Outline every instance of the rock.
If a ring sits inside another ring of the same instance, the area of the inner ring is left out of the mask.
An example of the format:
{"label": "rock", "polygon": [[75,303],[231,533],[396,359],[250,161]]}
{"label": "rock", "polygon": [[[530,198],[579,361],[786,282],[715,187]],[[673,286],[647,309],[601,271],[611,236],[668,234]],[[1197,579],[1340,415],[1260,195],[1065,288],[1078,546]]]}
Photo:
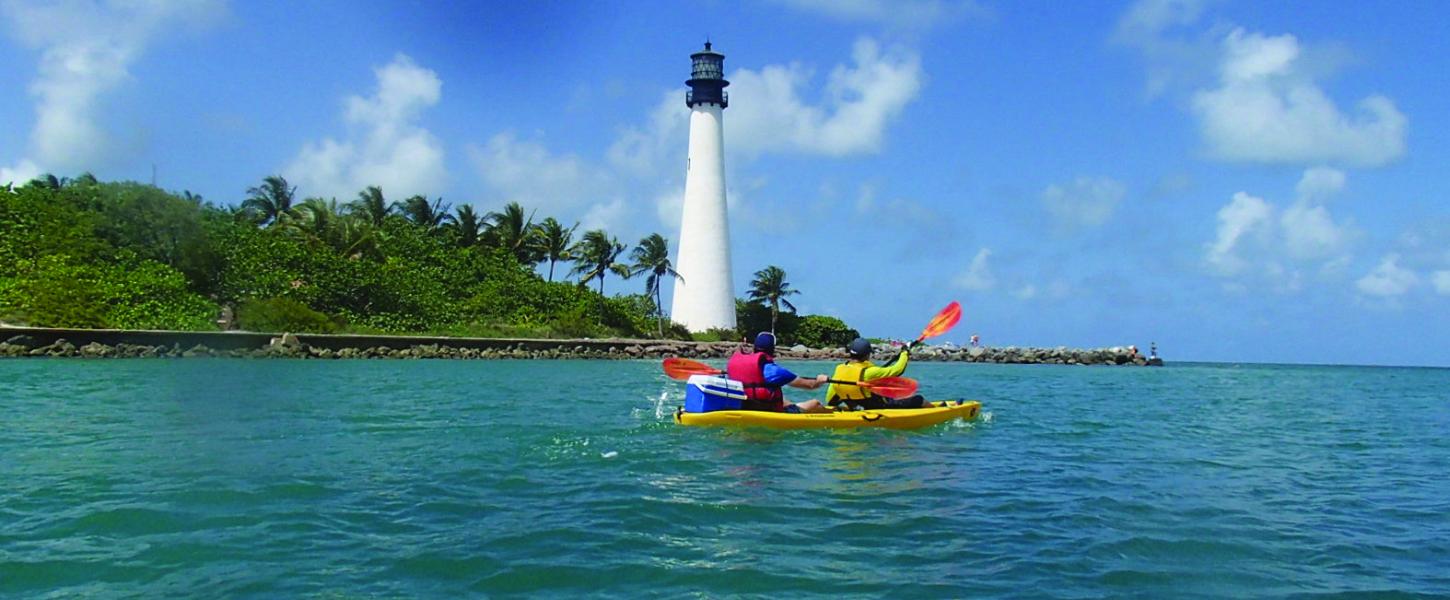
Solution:
{"label": "rock", "polygon": [[37,347],[37,341],[31,336],[23,334],[13,336],[6,340],[6,344],[23,348],[28,351]]}
{"label": "rock", "polygon": [[29,356],[44,356],[57,357],[74,356],[76,353],[76,347],[68,341],[64,339],[57,339],[55,342],[49,345],[34,349],[29,352]]}
{"label": "rock", "polygon": [[304,346],[293,333],[284,333],[279,337],[270,338],[269,346],[276,347],[280,346],[285,347],[290,347],[299,348]]}
{"label": "rock", "polygon": [[103,358],[112,356],[116,353],[113,348],[97,342],[92,342],[82,346],[79,350],[80,356],[90,358]]}
{"label": "rock", "polygon": [[186,357],[210,357],[214,355],[214,352],[209,348],[202,344],[199,343],[181,353],[181,356]]}

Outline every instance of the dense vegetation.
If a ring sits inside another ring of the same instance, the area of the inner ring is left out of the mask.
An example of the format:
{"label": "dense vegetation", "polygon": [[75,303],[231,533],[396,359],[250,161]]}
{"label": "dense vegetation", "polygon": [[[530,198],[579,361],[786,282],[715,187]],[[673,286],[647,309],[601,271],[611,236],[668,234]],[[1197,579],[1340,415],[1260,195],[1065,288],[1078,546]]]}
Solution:
{"label": "dense vegetation", "polygon": [[[543,337],[692,337],[683,327],[669,322],[658,305],[664,279],[677,276],[668,257],[668,240],[654,233],[632,250],[602,229],[577,233],[551,217],[538,222],[517,202],[488,215],[418,196],[390,204],[377,186],[364,189],[353,202],[296,197],[296,189],[280,177],[266,177],[238,206],[217,206],[187,192],[176,194],[134,182],[102,182],[84,174],[72,181],[48,176],[20,187],[0,186],[0,318],[11,323],[58,327],[213,330],[229,323],[251,330]],[[751,293],[772,303],[738,302],[740,330],[696,337],[735,340],[749,332],[776,328],[783,341],[832,346],[852,332],[836,318],[779,313],[775,299],[792,293],[779,271],[774,292],[762,288]],[[605,278],[630,279],[644,274],[644,293],[605,295]],[[573,281],[554,281],[558,263],[572,263]]]}

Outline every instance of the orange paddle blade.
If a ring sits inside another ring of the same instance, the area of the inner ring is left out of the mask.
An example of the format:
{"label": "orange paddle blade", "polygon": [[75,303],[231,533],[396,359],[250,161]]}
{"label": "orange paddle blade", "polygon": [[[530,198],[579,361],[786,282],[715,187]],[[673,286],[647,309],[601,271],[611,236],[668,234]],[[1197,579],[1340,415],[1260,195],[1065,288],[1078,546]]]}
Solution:
{"label": "orange paddle blade", "polygon": [[663,360],[663,370],[670,378],[683,380],[695,375],[713,375],[723,373],[721,371],[701,362],[682,358],[671,357]]}
{"label": "orange paddle blade", "polygon": [[914,395],[918,388],[918,382],[912,379],[904,377],[886,377],[856,384],[879,395],[895,399],[905,398]]}
{"label": "orange paddle blade", "polygon": [[948,331],[960,321],[962,312],[959,302],[953,301],[932,319],[923,331],[921,335],[916,341],[920,342],[926,338],[938,336]]}

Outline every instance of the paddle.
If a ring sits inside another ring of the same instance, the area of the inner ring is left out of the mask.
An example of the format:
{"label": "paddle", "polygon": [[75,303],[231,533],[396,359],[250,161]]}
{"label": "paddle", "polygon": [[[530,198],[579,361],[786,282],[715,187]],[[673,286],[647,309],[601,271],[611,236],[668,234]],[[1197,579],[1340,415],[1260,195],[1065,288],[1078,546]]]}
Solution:
{"label": "paddle", "polygon": [[953,301],[936,315],[924,329],[919,337],[909,345],[913,347],[926,339],[944,334],[956,325],[961,319],[962,310],[959,302]]}
{"label": "paddle", "polygon": [[[828,383],[860,386],[882,396],[896,399],[909,397],[917,391],[918,383],[914,380],[903,377],[888,377],[865,382],[858,382],[830,379]],[[722,371],[700,362],[688,359],[672,357],[664,359],[663,368],[666,374],[673,379],[687,379],[693,375],[720,375]]]}

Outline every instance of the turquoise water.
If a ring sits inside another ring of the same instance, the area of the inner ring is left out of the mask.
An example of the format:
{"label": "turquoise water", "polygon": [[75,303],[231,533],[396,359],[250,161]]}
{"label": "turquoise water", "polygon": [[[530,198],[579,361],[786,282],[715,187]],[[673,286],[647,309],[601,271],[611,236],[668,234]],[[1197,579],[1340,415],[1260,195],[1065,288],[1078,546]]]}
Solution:
{"label": "turquoise water", "polygon": [[663,378],[656,362],[184,360],[9,360],[0,368],[0,597],[450,597],[470,595],[1032,597],[1268,597],[1375,592],[1387,596],[1450,595],[1450,370],[1377,368],[1205,365],[1135,368],[922,364],[910,368],[929,395],[981,399],[983,419],[920,431],[790,432],[710,430],[675,426],[668,415],[683,397],[681,384]]}

